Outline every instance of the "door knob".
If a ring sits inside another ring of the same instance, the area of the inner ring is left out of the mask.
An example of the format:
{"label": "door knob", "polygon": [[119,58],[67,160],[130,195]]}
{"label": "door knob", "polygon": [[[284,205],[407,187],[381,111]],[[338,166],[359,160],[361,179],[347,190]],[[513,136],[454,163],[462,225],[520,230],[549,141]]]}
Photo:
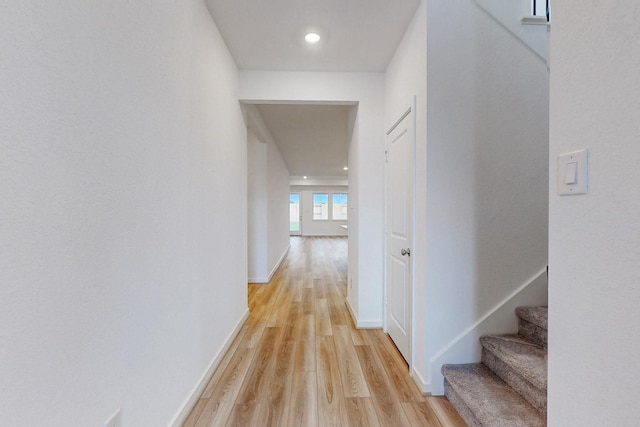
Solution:
{"label": "door knob", "polygon": [[410,257],[411,253],[409,248],[405,249],[401,249],[401,254],[402,256],[409,255]]}

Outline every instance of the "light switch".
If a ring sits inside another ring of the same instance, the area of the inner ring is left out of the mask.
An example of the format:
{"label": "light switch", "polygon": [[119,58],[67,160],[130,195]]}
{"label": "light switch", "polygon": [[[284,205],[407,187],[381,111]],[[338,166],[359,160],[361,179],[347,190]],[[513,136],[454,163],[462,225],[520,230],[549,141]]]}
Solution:
{"label": "light switch", "polygon": [[577,183],[577,163],[575,162],[571,162],[567,164],[564,181],[565,186],[566,185],[572,185]]}
{"label": "light switch", "polygon": [[557,177],[558,191],[559,195],[570,195],[587,194],[588,190],[587,183],[588,179],[588,153],[587,149],[577,151],[560,155],[558,159],[558,173]]}

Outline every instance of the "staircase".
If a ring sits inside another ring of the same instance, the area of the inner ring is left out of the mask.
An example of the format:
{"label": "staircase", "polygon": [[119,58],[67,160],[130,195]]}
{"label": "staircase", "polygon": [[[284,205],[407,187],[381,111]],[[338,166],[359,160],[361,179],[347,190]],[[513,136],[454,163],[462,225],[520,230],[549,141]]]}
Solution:
{"label": "staircase", "polygon": [[547,388],[547,307],[520,307],[515,310],[519,320],[518,335],[486,335],[479,340],[483,346],[481,364],[443,365],[442,371],[446,396],[467,424],[473,427],[479,426],[488,427],[546,426]]}

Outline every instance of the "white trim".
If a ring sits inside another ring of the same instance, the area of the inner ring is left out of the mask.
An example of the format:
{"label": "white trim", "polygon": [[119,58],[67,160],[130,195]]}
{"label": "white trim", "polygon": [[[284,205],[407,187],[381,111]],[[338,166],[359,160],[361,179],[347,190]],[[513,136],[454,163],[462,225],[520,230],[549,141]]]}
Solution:
{"label": "white trim", "polygon": [[[545,267],[512,292],[481,317],[452,340],[428,360],[427,373],[429,379],[425,384],[435,394],[443,394],[443,388],[440,371],[442,364],[449,363],[470,363],[479,361],[480,350],[479,337],[488,333],[509,333],[517,329],[517,323],[510,324],[506,319],[515,318],[515,307],[522,305],[537,305],[546,304],[548,300],[548,294],[547,267]],[[434,367],[439,370],[434,376]],[[500,326],[504,330],[497,330]]]}
{"label": "white trim", "polygon": [[413,161],[410,180],[413,179],[412,191],[411,214],[412,218],[411,231],[408,242],[412,252],[410,271],[410,295],[408,335],[409,343],[407,363],[411,372],[415,365],[415,341],[416,285],[415,281],[416,273],[416,254],[415,250],[416,234],[416,224],[417,216],[416,212],[417,200],[417,171],[416,160],[417,138],[417,95],[412,95],[406,108],[385,134],[385,156],[384,185],[384,225],[383,236],[384,240],[383,249],[383,302],[382,327],[385,333],[388,333],[388,290],[389,284],[388,253],[389,231],[388,227],[389,217],[388,165],[386,156],[389,150],[388,137],[403,120],[411,115],[412,124],[407,125],[413,127],[412,155]]}
{"label": "white trim", "polygon": [[183,424],[198,400],[226,353],[248,318],[250,313],[248,307],[227,338],[224,344],[215,356],[193,390],[183,404],[181,408],[170,423],[169,426],[174,427],[178,427]]}
{"label": "white trim", "polygon": [[357,316],[356,316],[350,301],[348,298],[345,298],[348,310],[353,322],[357,325]]}
{"label": "white trim", "polygon": [[269,283],[280,266],[284,260],[290,248],[289,244],[271,271],[268,277],[264,278],[265,277],[259,278],[248,278],[248,283],[257,284],[265,284]]}
{"label": "white trim", "polygon": [[546,16],[526,16],[521,19],[521,24],[524,25],[549,25],[548,20],[547,22]]}
{"label": "white trim", "polygon": [[[532,40],[522,28],[522,22],[518,22],[517,18],[511,16],[505,8],[505,4],[515,8],[520,7],[516,4],[518,3],[486,0],[473,0],[477,7],[504,29],[518,40],[529,50],[543,60],[548,68],[550,68],[549,61],[549,51],[548,44],[543,47],[537,43],[532,43]],[[546,23],[546,16],[543,17]]]}
{"label": "white trim", "polygon": [[350,302],[348,298],[346,298],[346,304],[350,315],[357,329],[382,329],[383,326],[381,320],[365,320],[367,321],[358,320],[355,314]]}
{"label": "white trim", "polygon": [[[345,100],[341,101],[321,100],[311,100],[289,99],[281,99],[277,100],[265,99],[240,99],[239,102],[245,105],[294,105],[308,105],[337,106],[355,106],[359,105],[359,101],[351,101]],[[257,70],[241,70],[244,71],[259,71]]]}
{"label": "white trim", "polygon": [[417,214],[417,207],[418,203],[417,193],[418,189],[417,174],[417,147],[418,143],[417,120],[417,95],[413,95],[411,105],[413,117],[413,145],[412,150],[413,154],[412,175],[413,182],[412,189],[412,228],[410,246],[412,252],[411,256],[413,256],[411,264],[411,288],[410,319],[409,354],[410,359],[408,362],[410,372],[414,369],[415,364],[416,322],[416,266],[416,260],[420,257],[420,252],[416,250]]}
{"label": "white trim", "polygon": [[269,274],[267,282],[270,282],[274,275],[281,265],[290,249],[290,245],[289,244]]}
{"label": "white trim", "polygon": [[410,107],[408,107],[400,117],[390,128],[386,133],[387,136],[391,134],[396,127],[414,110],[415,110],[414,106],[415,102],[415,97],[414,95],[414,99]]}
{"label": "white trim", "polygon": [[482,323],[527,287],[547,271],[546,266],[545,268],[535,275],[535,276],[515,290],[486,313],[479,319],[456,337],[441,350],[429,360],[432,361],[438,358],[475,329]]}
{"label": "white trim", "polygon": [[424,395],[431,395],[431,385],[424,380],[424,379],[417,369],[413,368],[412,370],[411,368],[411,377],[422,393]]}
{"label": "white trim", "polygon": [[359,320],[356,324],[356,329],[382,329],[383,326],[381,321],[379,320]]}

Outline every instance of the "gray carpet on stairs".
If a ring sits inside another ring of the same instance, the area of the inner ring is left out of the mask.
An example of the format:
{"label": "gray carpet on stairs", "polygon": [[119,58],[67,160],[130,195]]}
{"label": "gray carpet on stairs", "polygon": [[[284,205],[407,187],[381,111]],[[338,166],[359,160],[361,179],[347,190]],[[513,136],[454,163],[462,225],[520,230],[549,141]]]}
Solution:
{"label": "gray carpet on stairs", "polygon": [[[546,417],[537,410],[503,381],[494,374],[483,364],[465,364],[461,365],[443,365],[443,373],[450,389],[447,395],[454,406],[466,423],[472,427],[542,427],[546,425]],[[451,391],[455,392],[455,398],[450,398]],[[461,409],[460,403],[467,407]],[[445,382],[445,392],[447,387]]]}
{"label": "gray carpet on stairs", "polygon": [[519,335],[499,335],[481,337],[481,343],[483,347],[482,362],[511,387],[541,412],[546,414],[547,373],[546,353],[543,348],[526,339]]}
{"label": "gray carpet on stairs", "polygon": [[482,352],[482,363],[454,365],[444,365],[441,370],[445,378],[445,394],[468,425],[474,427],[539,427],[546,426],[547,392],[547,332],[548,326],[547,307],[520,307],[515,310],[519,320],[519,335],[489,335],[481,338]]}
{"label": "gray carpet on stairs", "polygon": [[547,307],[518,307],[516,310],[516,314],[519,318],[518,331],[520,334],[545,348],[547,347],[548,325],[548,311]]}

